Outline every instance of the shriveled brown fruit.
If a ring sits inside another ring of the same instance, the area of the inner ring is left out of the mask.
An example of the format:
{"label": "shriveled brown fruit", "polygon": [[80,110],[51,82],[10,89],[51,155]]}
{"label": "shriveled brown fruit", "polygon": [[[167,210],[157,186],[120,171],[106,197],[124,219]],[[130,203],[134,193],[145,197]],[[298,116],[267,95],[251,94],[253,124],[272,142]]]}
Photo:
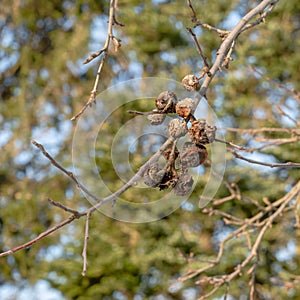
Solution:
{"label": "shriveled brown fruit", "polygon": [[181,174],[173,190],[175,195],[180,196],[184,196],[190,193],[191,190],[193,185],[194,181],[191,175],[187,174],[188,173],[184,173],[182,174]]}
{"label": "shriveled brown fruit", "polygon": [[188,118],[193,111],[193,105],[194,107],[193,100],[190,98],[186,98],[180,101],[176,104],[176,113],[181,117],[186,119],[187,118]]}
{"label": "shriveled brown fruit", "polygon": [[181,164],[183,169],[196,167],[200,165],[206,160],[208,153],[204,145],[195,145],[194,143],[190,142],[186,142],[183,146],[183,148],[180,154],[180,158]]}
{"label": "shriveled brown fruit", "polygon": [[179,138],[183,136],[185,136],[188,131],[187,125],[185,121],[184,120],[176,119],[172,119],[169,124],[168,127],[169,132],[170,136],[174,137],[175,138]]}
{"label": "shriveled brown fruit", "polygon": [[185,89],[189,91],[198,91],[200,88],[200,84],[198,79],[195,75],[191,74],[187,74],[182,80],[182,84]]}
{"label": "shriveled brown fruit", "polygon": [[166,172],[162,180],[158,186],[159,189],[162,190],[166,189],[170,187],[174,187],[178,180],[178,175],[176,171],[175,170],[171,170],[167,172]]}
{"label": "shriveled brown fruit", "polygon": [[[173,145],[170,145],[163,153],[164,158],[168,161],[171,157],[173,148]],[[174,161],[176,160],[179,155],[179,152],[177,147],[175,145],[175,151],[174,149],[173,157]]]}
{"label": "shriveled brown fruit", "polygon": [[157,110],[164,113],[175,113],[175,107],[178,101],[175,93],[170,91],[165,91],[161,93],[160,93],[158,97],[156,98],[155,103]]}
{"label": "shriveled brown fruit", "polygon": [[165,175],[165,170],[160,168],[157,163],[155,163],[151,165],[148,170],[144,176],[144,183],[149,186],[152,187],[157,187],[162,181]]}
{"label": "shriveled brown fruit", "polygon": [[216,126],[211,126],[207,124],[205,119],[199,119],[197,120],[192,122],[192,126],[189,128],[188,132],[191,140],[194,144],[198,145],[203,144],[207,144],[212,143],[215,139]]}

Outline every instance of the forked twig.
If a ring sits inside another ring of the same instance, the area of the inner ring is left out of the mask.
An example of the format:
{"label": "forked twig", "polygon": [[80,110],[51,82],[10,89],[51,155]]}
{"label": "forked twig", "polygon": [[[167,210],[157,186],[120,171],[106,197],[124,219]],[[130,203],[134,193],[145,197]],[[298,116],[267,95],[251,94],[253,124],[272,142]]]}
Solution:
{"label": "forked twig", "polygon": [[109,18],[108,23],[108,27],[106,39],[105,43],[102,49],[96,53],[90,55],[89,58],[84,61],[84,64],[91,62],[94,59],[102,54],[103,54],[100,61],[97,72],[93,88],[90,93],[90,96],[88,100],[78,113],[77,113],[70,119],[73,121],[75,120],[83,114],[88,107],[95,103],[97,92],[98,94],[98,88],[100,80],[100,76],[104,65],[104,63],[108,55],[108,51],[110,44],[110,42],[112,39],[115,45],[116,40],[119,46],[119,40],[114,37],[113,34],[113,25],[115,24],[123,26],[124,25],[116,21],[115,15],[116,5],[115,0],[110,0]]}

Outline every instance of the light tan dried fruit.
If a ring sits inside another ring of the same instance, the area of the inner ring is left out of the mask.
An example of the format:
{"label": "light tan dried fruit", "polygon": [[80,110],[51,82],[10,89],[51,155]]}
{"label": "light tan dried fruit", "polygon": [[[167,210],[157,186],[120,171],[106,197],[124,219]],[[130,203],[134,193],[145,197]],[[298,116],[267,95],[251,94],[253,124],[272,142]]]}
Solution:
{"label": "light tan dried fruit", "polygon": [[182,84],[185,89],[189,91],[198,91],[200,88],[200,84],[198,79],[195,75],[191,74],[187,75],[182,79]]}
{"label": "light tan dried fruit", "polygon": [[188,131],[187,125],[185,121],[184,120],[176,119],[172,119],[169,124],[168,127],[169,133],[172,137],[177,138],[181,138],[179,137],[185,136]]}
{"label": "light tan dried fruit", "polygon": [[187,118],[188,118],[193,111],[193,105],[194,107],[193,100],[190,98],[186,98],[180,101],[176,104],[176,113],[181,117],[186,119]]}

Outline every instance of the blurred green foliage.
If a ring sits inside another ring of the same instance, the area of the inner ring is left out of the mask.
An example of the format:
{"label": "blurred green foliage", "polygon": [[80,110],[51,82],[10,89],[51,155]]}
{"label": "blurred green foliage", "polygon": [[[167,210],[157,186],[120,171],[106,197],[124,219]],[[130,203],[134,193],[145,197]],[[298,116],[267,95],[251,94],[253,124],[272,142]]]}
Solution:
{"label": "blurred green foliage", "polygon": [[[72,136],[76,125],[69,120],[88,99],[97,68],[97,60],[87,65],[81,64],[89,54],[102,48],[106,33],[109,1],[30,1],[4,0],[1,5],[0,24],[0,148],[0,249],[4,251],[31,239],[68,216],[65,212],[48,205],[47,197],[76,209],[87,207],[87,202],[69,180],[52,167],[30,143],[33,138],[41,142],[50,153],[67,168],[72,168],[71,154]],[[173,286],[178,277],[190,269],[203,267],[202,259],[214,259],[220,240],[237,227],[224,224],[220,216],[207,216],[197,206],[209,172],[207,167],[186,205],[159,221],[145,224],[129,224],[116,221],[99,214],[92,215],[88,248],[88,271],[85,277],[81,277],[84,220],[80,219],[27,249],[0,260],[0,296],[6,284],[12,283],[19,289],[45,279],[67,299],[193,299],[210,290],[209,286],[195,285],[195,278]],[[296,1],[280,1],[264,23],[240,35],[229,70],[225,70],[214,79],[207,95],[208,100],[225,127],[247,128],[276,127],[294,128],[295,124],[275,109],[277,105],[299,121],[299,102],[289,90],[300,91],[300,3]],[[126,26],[115,28],[115,35],[122,40],[122,46],[117,53],[112,49],[101,76],[100,90],[104,90],[113,83],[141,76],[153,76],[171,78],[179,81],[188,73],[200,74],[203,64],[185,27],[193,25],[190,20],[191,13],[186,3],[181,1],[127,1],[119,1],[116,18]],[[259,250],[259,260],[257,268],[257,287],[261,295],[259,299],[300,299],[300,286],[288,289],[272,283],[271,278],[289,279],[289,274],[297,274],[300,267],[299,229],[294,229],[295,216],[291,213],[278,219],[267,232]],[[220,205],[218,209],[242,219],[249,218],[258,212],[249,199],[256,199],[262,206],[264,197],[273,201],[283,196],[300,177],[299,169],[272,169],[241,163],[228,154],[227,167],[224,180],[237,183],[243,197]],[[229,31],[243,15],[258,2],[235,0],[231,1],[216,0],[193,2],[199,20]],[[215,275],[231,272],[247,253],[244,239],[234,239],[227,246],[220,264],[206,274]],[[278,162],[299,161],[299,141],[263,149],[261,153]],[[195,32],[211,64],[221,41],[216,32],[197,28]],[[110,163],[108,144],[102,144],[98,150],[105,154],[97,161],[112,191],[118,189],[121,184]],[[112,115],[107,131],[112,137],[130,117],[126,112],[129,107],[122,107]],[[244,275],[230,283],[230,295],[236,299],[248,294],[249,276]],[[235,143],[254,147],[252,137],[227,131],[226,139]],[[223,184],[217,194],[218,199],[229,195],[228,191]],[[155,199],[159,192],[147,188],[147,199]],[[137,156],[133,167],[137,168],[145,161],[143,155]],[[146,110],[153,109],[142,103],[136,109]],[[270,138],[286,137],[281,133],[271,133]],[[253,71],[249,66],[257,68],[264,77]],[[221,296],[226,291],[223,287],[215,296]],[[200,260],[187,259],[192,255]],[[280,88],[280,83],[289,89]],[[145,197],[141,191],[138,197]]]}

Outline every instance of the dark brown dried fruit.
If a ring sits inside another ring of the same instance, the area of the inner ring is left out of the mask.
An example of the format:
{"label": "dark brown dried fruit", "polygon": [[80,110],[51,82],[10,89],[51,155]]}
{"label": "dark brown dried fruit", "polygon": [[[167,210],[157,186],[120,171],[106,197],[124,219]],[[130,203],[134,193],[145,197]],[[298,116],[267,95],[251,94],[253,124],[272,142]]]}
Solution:
{"label": "dark brown dried fruit", "polygon": [[206,149],[205,146],[201,145],[195,145],[194,143],[190,142],[186,142],[183,146],[182,153],[181,151],[180,158],[181,164],[183,169],[189,168],[196,167],[202,164],[206,159],[208,154]]}
{"label": "dark brown dried fruit", "polygon": [[162,180],[158,186],[160,190],[163,190],[169,187],[174,187],[178,180],[178,173],[173,170],[169,170],[171,171],[166,172]]}
{"label": "dark brown dried fruit", "polygon": [[187,75],[182,79],[182,84],[185,89],[189,91],[198,91],[200,88],[200,84],[198,79],[195,75],[191,74]]}
{"label": "dark brown dried fruit", "polygon": [[156,162],[155,164],[151,165],[148,170],[146,174],[144,176],[144,183],[149,186],[152,187],[157,187],[162,181],[165,175],[165,170],[160,168]]}
{"label": "dark brown dried fruit", "polygon": [[189,129],[189,135],[192,142],[197,145],[202,144],[207,144],[212,143],[215,139],[216,126],[211,126],[207,124],[205,119],[199,119],[193,122],[192,121],[192,125]]}
{"label": "dark brown dried fruit", "polygon": [[158,125],[162,124],[166,117],[166,114],[160,113],[162,114],[156,113],[158,114],[153,113],[155,114],[151,114],[147,116],[147,118],[150,122],[151,125]]}
{"label": "dark brown dried fruit", "polygon": [[172,119],[169,124],[168,127],[169,133],[172,137],[177,138],[181,138],[179,137],[185,136],[188,131],[187,125],[185,121],[184,120],[176,119]]}
{"label": "dark brown dried fruit", "polygon": [[180,196],[184,196],[190,193],[193,185],[194,181],[191,175],[187,174],[188,173],[185,173],[181,174],[173,190],[175,195]]}
{"label": "dark brown dried fruit", "polygon": [[156,100],[155,101],[156,106],[158,110],[159,111],[165,113],[174,113],[175,111],[175,105],[176,105],[178,101],[175,93],[170,91],[165,91],[161,93],[160,93]]}
{"label": "dark brown dried fruit", "polygon": [[193,110],[193,105],[194,107],[193,100],[190,98],[186,98],[180,101],[176,104],[176,112],[180,117],[185,118],[185,119],[189,117]]}

